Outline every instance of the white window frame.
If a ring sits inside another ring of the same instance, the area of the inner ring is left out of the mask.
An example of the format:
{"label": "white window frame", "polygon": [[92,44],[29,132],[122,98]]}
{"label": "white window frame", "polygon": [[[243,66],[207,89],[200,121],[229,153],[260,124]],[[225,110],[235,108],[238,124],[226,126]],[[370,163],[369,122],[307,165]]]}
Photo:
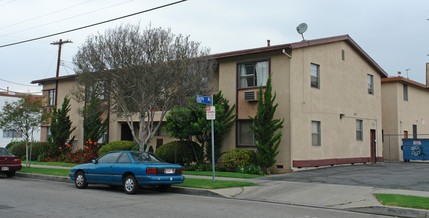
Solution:
{"label": "white window frame", "polygon": [[47,104],[50,106],[51,106],[55,105],[56,91],[55,89],[50,89],[52,90],[47,90],[48,92],[48,100]]}
{"label": "white window frame", "polygon": [[[310,79],[311,87],[314,88],[320,89],[320,65],[312,63],[311,64],[310,71],[311,77]],[[314,78],[318,81],[313,82],[314,79],[312,78]]]}
{"label": "white window frame", "polygon": [[356,123],[356,140],[359,141],[363,141],[363,120],[358,120],[357,118]]}
{"label": "white window frame", "polygon": [[403,85],[403,93],[404,101],[408,101],[408,85],[404,84]]}
{"label": "white window frame", "polygon": [[374,79],[373,75],[369,74],[367,74],[367,82],[368,94],[374,95]]}
{"label": "white window frame", "polygon": [[[238,64],[238,88],[250,88],[255,87],[266,86],[267,81],[269,76],[270,61],[268,60],[264,60],[260,61],[256,61],[243,63]],[[254,84],[249,85],[246,83],[249,81]],[[249,67],[250,69],[250,74],[248,71]],[[258,70],[259,67],[259,72]]]}
{"label": "white window frame", "polygon": [[[321,146],[321,122],[319,121],[313,121],[315,120],[311,121],[311,137],[312,145],[315,146]],[[316,128],[314,128],[315,126],[313,125],[316,125]],[[316,135],[316,139],[315,137]]]}

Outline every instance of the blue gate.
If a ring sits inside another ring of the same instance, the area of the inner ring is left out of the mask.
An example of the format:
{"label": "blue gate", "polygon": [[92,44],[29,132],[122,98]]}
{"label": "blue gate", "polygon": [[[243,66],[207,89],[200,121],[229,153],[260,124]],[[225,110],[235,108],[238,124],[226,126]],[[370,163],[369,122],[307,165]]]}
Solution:
{"label": "blue gate", "polygon": [[402,143],[403,157],[404,161],[411,160],[429,160],[429,139],[402,139]]}

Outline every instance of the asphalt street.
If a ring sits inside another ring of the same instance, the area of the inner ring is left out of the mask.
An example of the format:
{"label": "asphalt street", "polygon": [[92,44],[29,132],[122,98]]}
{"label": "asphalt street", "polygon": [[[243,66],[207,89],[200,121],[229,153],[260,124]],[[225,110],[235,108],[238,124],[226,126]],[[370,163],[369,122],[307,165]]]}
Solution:
{"label": "asphalt street", "polygon": [[332,209],[309,207],[235,199],[207,197],[172,193],[162,193],[144,189],[134,195],[127,195],[120,189],[115,189],[105,186],[98,186],[94,185],[84,190],[76,189],[73,183],[68,183],[19,177],[12,178],[0,178],[0,217],[235,217],[330,217],[384,217],[375,215]]}

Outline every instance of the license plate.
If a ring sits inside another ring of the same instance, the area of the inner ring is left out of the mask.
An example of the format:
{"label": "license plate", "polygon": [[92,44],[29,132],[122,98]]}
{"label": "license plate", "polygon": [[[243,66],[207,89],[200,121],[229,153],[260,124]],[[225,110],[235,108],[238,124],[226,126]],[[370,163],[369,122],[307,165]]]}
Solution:
{"label": "license plate", "polygon": [[9,171],[9,167],[2,167],[1,170],[4,171]]}
{"label": "license plate", "polygon": [[174,172],[174,170],[170,168],[166,168],[168,169],[165,169],[165,174],[173,174]]}

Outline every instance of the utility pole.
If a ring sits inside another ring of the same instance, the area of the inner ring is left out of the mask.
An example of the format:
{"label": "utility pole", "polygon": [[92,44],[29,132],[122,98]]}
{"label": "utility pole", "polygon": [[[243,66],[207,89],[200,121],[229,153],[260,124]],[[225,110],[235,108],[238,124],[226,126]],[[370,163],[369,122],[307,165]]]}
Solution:
{"label": "utility pole", "polygon": [[61,38],[59,41],[51,43],[51,45],[57,45],[59,46],[58,55],[57,67],[56,74],[57,80],[56,80],[55,97],[55,105],[57,105],[58,86],[58,80],[60,67],[61,55],[61,49],[63,44],[68,43],[72,43],[72,41],[68,40],[64,41],[63,42]]}

